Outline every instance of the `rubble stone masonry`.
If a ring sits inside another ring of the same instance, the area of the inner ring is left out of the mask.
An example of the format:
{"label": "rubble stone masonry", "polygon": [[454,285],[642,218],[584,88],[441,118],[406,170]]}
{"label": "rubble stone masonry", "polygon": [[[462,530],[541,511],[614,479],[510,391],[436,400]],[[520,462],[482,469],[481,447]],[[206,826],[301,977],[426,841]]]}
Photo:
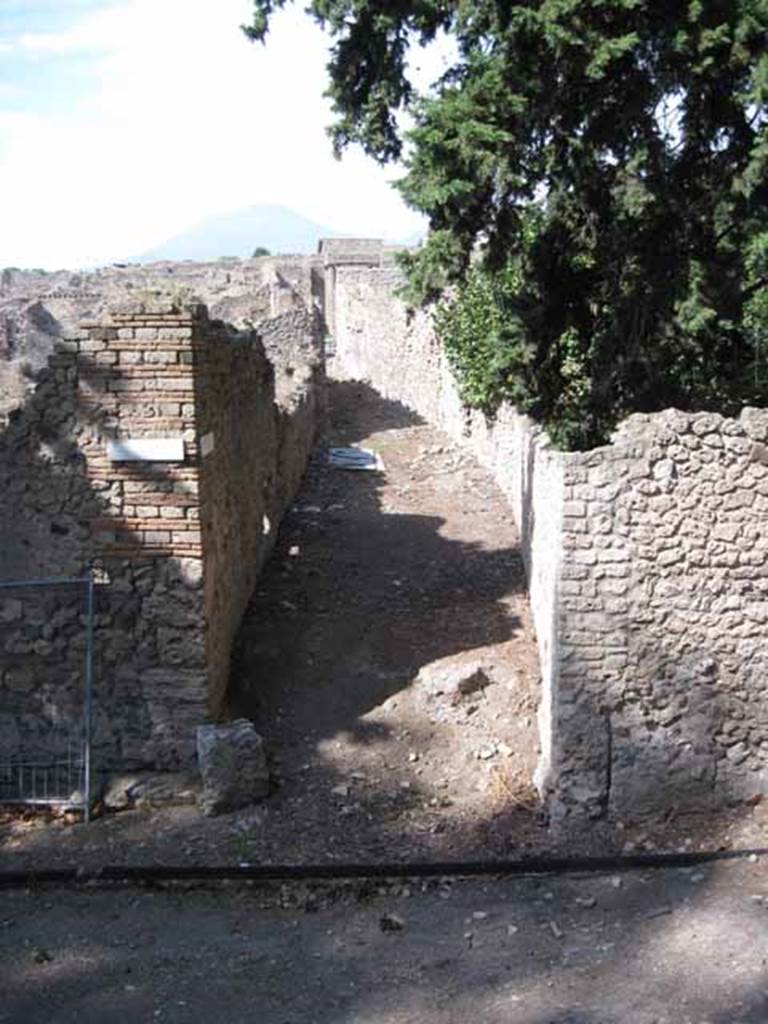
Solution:
{"label": "rubble stone masonry", "polygon": [[586,453],[556,452],[540,429],[505,405],[492,418],[463,407],[428,313],[409,311],[395,295],[401,275],[372,254],[367,267],[344,260],[342,252],[332,275],[336,376],[368,380],[387,397],[402,401],[469,447],[494,474],[517,519],[528,577],[542,672],[538,785],[555,820],[572,815],[626,814],[665,807],[707,808],[768,793],[768,410],[747,409],[735,420],[708,413],[665,412],[632,416],[621,425],[612,444]]}

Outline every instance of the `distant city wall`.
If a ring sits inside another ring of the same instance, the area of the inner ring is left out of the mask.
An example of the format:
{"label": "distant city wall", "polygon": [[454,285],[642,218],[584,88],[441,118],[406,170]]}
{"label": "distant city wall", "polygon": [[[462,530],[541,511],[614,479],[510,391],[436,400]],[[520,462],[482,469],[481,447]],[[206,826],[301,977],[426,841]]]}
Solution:
{"label": "distant city wall", "polygon": [[366,265],[339,260],[330,277],[336,376],[367,380],[386,397],[402,401],[468,447],[494,473],[518,520],[541,659],[540,760],[536,780],[555,820],[575,812],[595,817],[609,810],[623,814],[674,806],[699,809],[747,799],[768,791],[768,410],[746,409],[739,419],[671,411],[625,420],[611,445],[582,454],[554,451],[543,432],[506,405],[492,419],[463,407],[428,314],[409,311],[395,295],[400,272],[374,251]]}

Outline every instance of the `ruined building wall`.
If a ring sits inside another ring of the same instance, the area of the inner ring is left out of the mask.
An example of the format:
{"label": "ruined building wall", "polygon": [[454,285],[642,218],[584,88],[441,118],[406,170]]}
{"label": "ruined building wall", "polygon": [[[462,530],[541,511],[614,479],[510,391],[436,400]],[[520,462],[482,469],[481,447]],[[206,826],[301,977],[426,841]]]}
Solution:
{"label": "ruined building wall", "polygon": [[768,791],[768,449],[768,410],[745,410],[737,420],[706,413],[686,414],[671,410],[653,415],[633,415],[621,425],[612,445],[586,453],[569,455],[566,462],[558,697],[555,724],[561,754],[552,777],[561,801],[578,798],[596,812],[607,802],[616,809],[651,810],[662,802],[703,809]]}
{"label": "ruined building wall", "polygon": [[[232,638],[290,493],[279,477],[286,470],[294,487],[316,428],[309,393],[321,380],[308,369],[291,400],[302,412],[299,427],[275,398],[274,369],[256,335],[209,322],[205,307],[169,308],[167,303],[112,313],[68,340],[39,375],[35,388],[0,433],[0,579],[80,575],[94,564],[105,568],[111,583],[99,589],[95,759],[99,766],[172,768],[192,761],[195,726],[220,712],[226,687]],[[25,734],[76,701],[82,676],[83,628],[77,601],[54,595],[55,611],[47,624],[41,621],[41,605],[16,592],[0,597],[0,733],[20,747]],[[124,461],[109,443],[170,438],[182,443],[181,451],[162,461]],[[302,436],[293,462],[281,448],[288,426]]]}
{"label": "ruined building wall", "polygon": [[393,293],[400,280],[397,270],[372,259],[368,266],[338,265],[333,273],[334,374],[368,380],[387,397],[402,401],[470,448],[493,473],[509,501],[519,525],[541,658],[541,754],[536,780],[556,819],[574,811],[594,815],[675,805],[707,807],[768,791],[768,704],[766,620],[768,610],[768,410],[746,410],[739,420],[671,411],[625,421],[612,444],[587,453],[554,452],[542,431],[507,405],[492,419],[463,408],[428,315],[409,312]]}
{"label": "ruined building wall", "polygon": [[276,500],[279,507],[286,507],[297,491],[317,434],[325,425],[327,413],[325,379],[325,326],[320,312],[314,307],[292,309],[260,324],[259,333],[267,354],[275,369],[275,399],[279,416],[278,431],[279,442],[276,478]]}

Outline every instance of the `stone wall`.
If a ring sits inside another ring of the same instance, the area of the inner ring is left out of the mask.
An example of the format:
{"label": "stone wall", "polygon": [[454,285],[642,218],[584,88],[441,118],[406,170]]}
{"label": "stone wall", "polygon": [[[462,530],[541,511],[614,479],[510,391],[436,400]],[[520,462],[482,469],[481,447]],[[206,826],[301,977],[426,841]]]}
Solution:
{"label": "stone wall", "polygon": [[[297,366],[293,391],[286,386],[281,403],[275,401],[275,371],[257,335],[210,322],[204,306],[172,307],[165,301],[114,312],[72,336],[49,361],[22,407],[13,411],[0,435],[0,579],[78,576],[94,565],[103,569],[111,582],[99,588],[95,763],[99,766],[172,768],[190,763],[194,752],[194,726],[222,712],[232,639],[287,502],[300,478],[317,426],[316,411],[322,407],[322,343],[317,322],[306,313],[276,327]],[[55,718],[72,712],[80,693],[84,644],[81,596],[65,589],[47,592],[44,601],[23,590],[0,594],[0,731],[18,749],[29,749],[29,733],[42,734]],[[161,461],[128,461],[110,443],[172,438],[182,449]],[[289,433],[299,441],[290,453],[283,444]]]}
{"label": "stone wall", "polygon": [[327,413],[325,381],[325,325],[318,309],[295,308],[259,324],[260,337],[275,371],[275,399],[279,415],[277,485],[277,502],[282,507],[286,507],[297,491],[316,436],[324,428]]}
{"label": "stone wall", "polygon": [[[0,547],[0,578],[77,577],[97,563],[106,569],[111,584],[99,588],[95,763],[173,767],[189,757],[188,732],[207,712],[204,654],[186,638],[202,628],[200,534],[189,536],[187,515],[197,508],[193,465],[111,463],[105,447],[112,438],[192,431],[190,364],[175,363],[176,378],[167,373],[183,347],[175,332],[191,334],[191,323],[171,319],[162,348],[136,339],[132,322],[93,327],[51,358],[24,406],[14,412],[0,436],[0,515],[4,527]],[[56,723],[75,719],[82,696],[85,626],[80,588],[8,591],[3,605],[0,706],[6,735],[14,739],[4,752],[9,756],[44,752],[46,735]],[[166,359],[158,375],[139,374],[145,355]],[[184,675],[184,690],[173,683]]]}
{"label": "stone wall", "polygon": [[708,807],[768,792],[768,643],[765,639],[768,604],[768,411],[746,410],[739,420],[670,411],[625,421],[611,445],[584,454],[555,452],[540,429],[505,405],[493,419],[463,408],[428,314],[409,312],[394,294],[401,277],[373,255],[368,266],[341,262],[329,278],[335,321],[335,375],[367,380],[387,397],[403,402],[470,448],[492,472],[509,501],[519,526],[541,661],[540,758],[536,780],[555,820],[575,811],[594,816],[609,811],[624,814],[663,806]]}
{"label": "stone wall", "polygon": [[653,810],[663,799],[684,808],[704,808],[768,792],[768,410],[746,409],[738,419],[673,411],[631,417],[621,425],[611,446],[569,456],[566,463],[560,599],[561,616],[558,695],[554,724],[561,753],[551,779],[561,801],[578,800],[597,812],[608,800],[614,809]]}

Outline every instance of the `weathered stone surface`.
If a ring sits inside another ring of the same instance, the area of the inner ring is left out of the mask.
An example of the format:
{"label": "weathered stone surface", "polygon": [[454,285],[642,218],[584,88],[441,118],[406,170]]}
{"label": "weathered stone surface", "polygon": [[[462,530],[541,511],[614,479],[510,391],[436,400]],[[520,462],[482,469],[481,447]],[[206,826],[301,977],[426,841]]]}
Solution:
{"label": "weathered stone surface", "polygon": [[201,805],[206,814],[216,814],[236,809],[266,797],[269,791],[269,774],[263,740],[248,720],[238,719],[231,723],[219,725],[215,724],[199,726],[197,730],[197,748],[198,764],[203,782]]}
{"label": "weathered stone surface", "polygon": [[23,605],[20,600],[13,598],[0,599],[0,622],[9,623],[16,621],[22,617]]}
{"label": "weathered stone surface", "polygon": [[20,735],[18,722],[16,716],[9,714],[0,714],[0,759],[9,759],[14,757],[19,753],[20,745]]}

